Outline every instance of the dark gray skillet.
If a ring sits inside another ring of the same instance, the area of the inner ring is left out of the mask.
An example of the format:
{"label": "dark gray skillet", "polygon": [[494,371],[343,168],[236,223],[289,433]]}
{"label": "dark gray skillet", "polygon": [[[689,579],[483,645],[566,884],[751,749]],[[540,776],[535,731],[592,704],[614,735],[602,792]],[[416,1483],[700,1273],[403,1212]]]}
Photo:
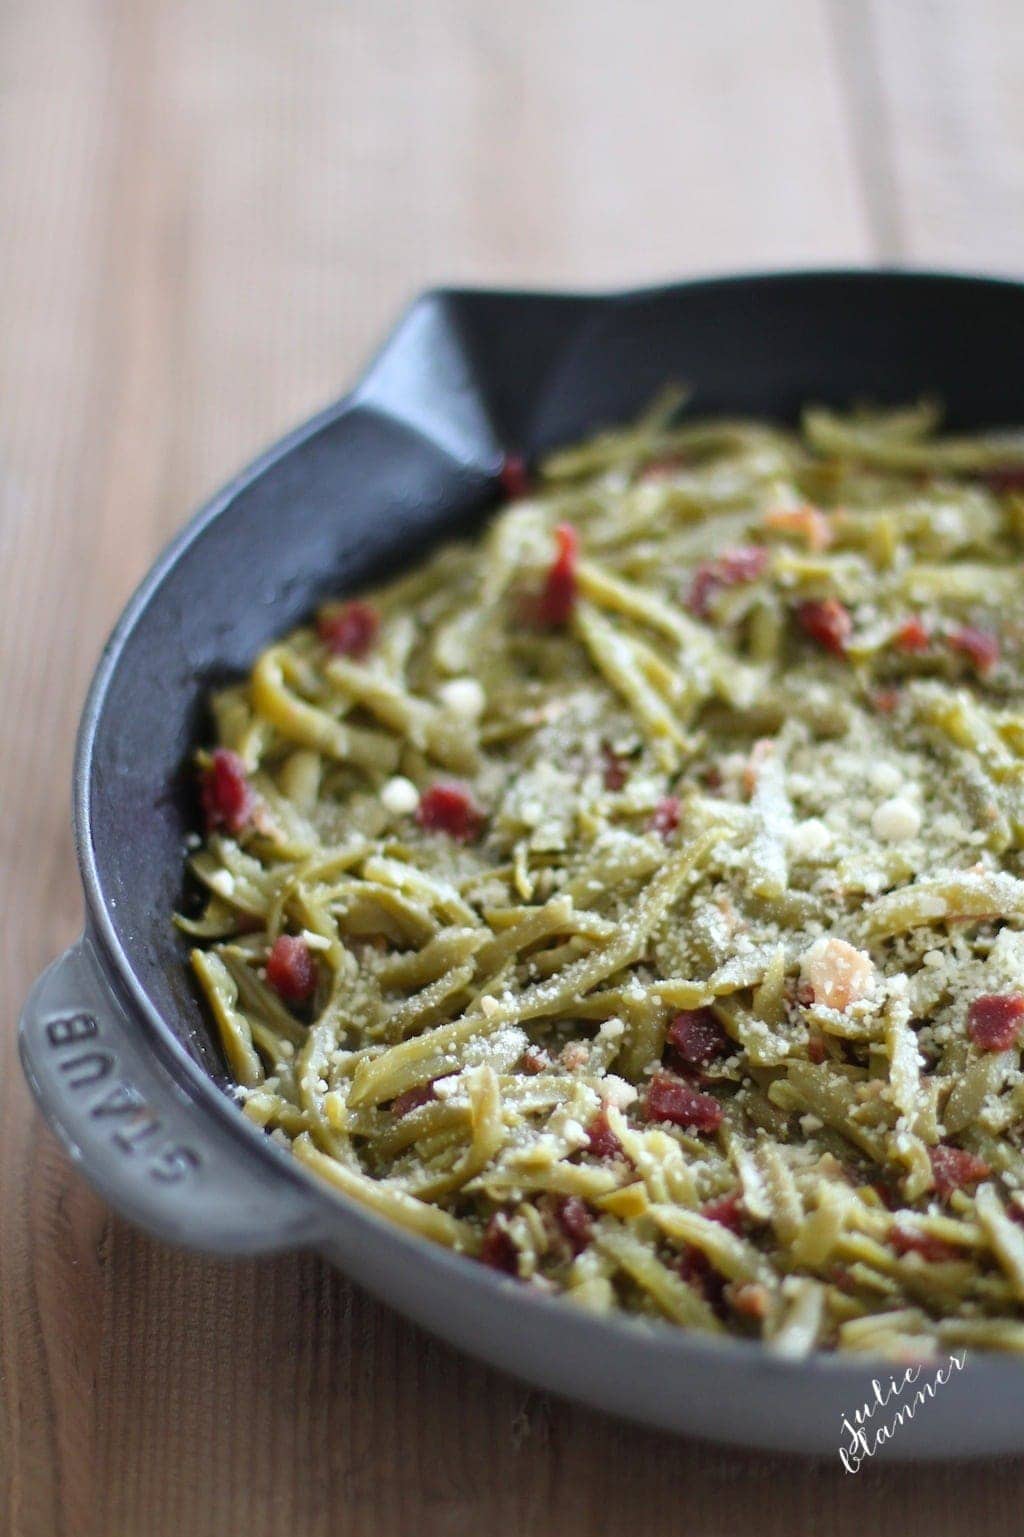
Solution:
{"label": "dark gray skillet", "polygon": [[[791,418],[804,400],[902,402],[926,391],[942,396],[956,425],[1018,423],[1023,419],[1024,284],[931,275],[860,272],[744,277],[607,297],[436,292],[415,303],[353,394],[286,438],[225,489],[170,546],[129,604],[101,658],[81,723],[74,780],[74,820],[86,905],[85,937],[37,982],[20,1021],[23,1064],[43,1112],[89,1180],[119,1211],[162,1238],[226,1255],[314,1246],[385,1301],[454,1343],[539,1385],[649,1424],[748,1446],[835,1454],[844,1419],[873,1397],[872,1377],[888,1385],[891,1368],[830,1358],[791,1363],[745,1342],[710,1343],[666,1328],[598,1318],[540,1296],[386,1225],[321,1185],[246,1121],[225,1091],[220,1055],[192,990],[168,916],[181,899],[182,841],[197,812],[184,763],[204,728],[203,700],[211,684],[246,668],[260,646],[307,615],[317,600],[412,560],[441,535],[476,525],[496,502],[496,475],[506,448],[534,453],[636,412],[669,377],[693,383],[700,412],[744,411]],[[891,1456],[964,1456],[1024,1449],[1024,1368],[1010,1360],[978,1356],[895,1434]]]}

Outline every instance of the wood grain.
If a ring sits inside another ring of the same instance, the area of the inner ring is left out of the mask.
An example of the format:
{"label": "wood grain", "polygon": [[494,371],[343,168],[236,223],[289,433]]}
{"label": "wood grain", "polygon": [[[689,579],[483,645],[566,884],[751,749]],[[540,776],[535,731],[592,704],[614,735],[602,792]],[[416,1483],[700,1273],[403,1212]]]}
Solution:
{"label": "wood grain", "polygon": [[341,390],[400,306],[435,280],[604,285],[743,266],[900,258],[1019,269],[1024,15],[1011,0],[778,0],[770,6],[555,0],[547,4],[286,0],[8,0],[0,9],[0,764],[0,998],[0,1532],[16,1537],[205,1537],[210,1534],[596,1533],[853,1533],[1011,1531],[1019,1467],[861,1472],[725,1453],[633,1430],[530,1392],[431,1342],[309,1256],[223,1265],[164,1249],[109,1216],[34,1119],[15,1061],[14,1019],[31,977],[75,932],[81,913],[68,827],[67,789],[76,712],[105,631],[162,542],[196,502],[262,444]]}

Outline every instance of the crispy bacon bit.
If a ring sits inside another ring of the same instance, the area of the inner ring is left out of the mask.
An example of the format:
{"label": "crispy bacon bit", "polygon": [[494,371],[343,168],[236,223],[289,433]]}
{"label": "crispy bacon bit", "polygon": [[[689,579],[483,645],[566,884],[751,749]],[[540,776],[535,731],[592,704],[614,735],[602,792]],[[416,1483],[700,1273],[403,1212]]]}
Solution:
{"label": "crispy bacon bit", "polygon": [[520,1070],[530,1075],[536,1075],[544,1071],[551,1065],[551,1060],[547,1053],[536,1047],[530,1046],[524,1052],[518,1064]]}
{"label": "crispy bacon bit", "polygon": [[555,528],[556,556],[548,570],[542,588],[534,606],[535,623],[542,628],[562,628],[570,622],[575,607],[578,585],[576,572],[579,542],[577,532],[571,524],[563,523]]}
{"label": "crispy bacon bit", "polygon": [[676,1269],[679,1276],[696,1291],[717,1311],[721,1307],[726,1280],[713,1267],[703,1252],[695,1246],[687,1246],[681,1253],[676,1263]]}
{"label": "crispy bacon bit", "polygon": [[796,611],[797,621],[806,634],[825,649],[836,655],[843,656],[852,633],[852,620],[848,610],[839,600],[831,597],[826,599],[809,601],[800,604]]}
{"label": "crispy bacon bit", "polygon": [[722,1121],[724,1113],[721,1103],[713,1097],[695,1090],[689,1083],[671,1074],[659,1073],[652,1077],[646,1098],[646,1118],[652,1121],[666,1121],[684,1128],[692,1128],[700,1132],[710,1132],[716,1130]]}
{"label": "crispy bacon bit", "polygon": [[[880,1177],[871,1181],[869,1186],[876,1194],[887,1209],[892,1212],[902,1209],[903,1205],[902,1193],[883,1178]],[[849,1182],[856,1184],[858,1179],[854,1174]]]}
{"label": "crispy bacon bit", "polygon": [[408,1089],[394,1099],[391,1106],[392,1113],[397,1117],[402,1117],[414,1110],[436,1099],[436,1094],[432,1083]]}
{"label": "crispy bacon bit", "polygon": [[690,1067],[707,1067],[715,1060],[728,1054],[731,1049],[731,1042],[709,1007],[679,1012],[672,1020],[668,1028],[666,1038],[668,1043],[683,1063]]}
{"label": "crispy bacon bit", "polygon": [[1008,465],[1001,467],[996,467],[981,474],[980,478],[994,493],[999,494],[1024,490],[1024,466],[1018,465]]}
{"label": "crispy bacon bit", "polygon": [[251,821],[256,805],[256,798],[248,780],[244,763],[238,754],[228,749],[218,748],[213,753],[210,765],[204,773],[201,786],[201,801],[208,832],[223,826],[230,834],[238,836]]}
{"label": "crispy bacon bit", "polygon": [[740,1189],[705,1204],[700,1211],[701,1215],[711,1221],[716,1222],[735,1234],[739,1234],[743,1228],[746,1214],[743,1205],[743,1198]]}
{"label": "crispy bacon bit", "polygon": [[890,1239],[895,1252],[901,1256],[910,1253],[917,1253],[930,1264],[958,1258],[955,1247],[912,1226],[896,1223],[891,1230]]}
{"label": "crispy bacon bit", "polygon": [[628,760],[614,751],[606,742],[602,747],[603,781],[605,789],[611,792],[616,792],[622,789],[627,781],[629,772]]}
{"label": "crispy bacon bit", "polygon": [[827,1050],[824,1038],[820,1033],[815,1032],[809,1035],[807,1051],[809,1060],[818,1065],[824,1062],[827,1055]]}
{"label": "crispy bacon bit", "polygon": [[742,775],[744,789],[747,795],[752,795],[756,787],[761,769],[765,761],[775,751],[775,741],[771,738],[766,737],[755,740],[747,761],[743,768]]}
{"label": "crispy bacon bit", "polygon": [[307,1001],[313,993],[317,979],[317,970],[312,954],[305,940],[298,937],[282,934],[275,941],[266,960],[266,979],[269,986],[286,1002],[292,1004],[301,1004]]}
{"label": "crispy bacon bit", "polygon": [[991,1172],[989,1165],[976,1155],[954,1146],[940,1144],[928,1150],[931,1163],[935,1188],[940,1197],[947,1197],[955,1190],[978,1183]]}
{"label": "crispy bacon bit", "polygon": [[703,1292],[703,1283],[710,1270],[708,1261],[702,1251],[693,1246],[688,1246],[681,1252],[676,1266],[677,1272],[686,1283]]}
{"label": "crispy bacon bit", "polygon": [[769,558],[769,552],[762,546],[741,546],[724,552],[718,559],[703,563],[695,569],[687,606],[695,616],[706,620],[719,590],[727,587],[749,583],[763,574]]}
{"label": "crispy bacon bit", "polygon": [[322,611],[317,621],[317,632],[320,639],[332,653],[361,660],[366,656],[376,641],[380,626],[380,615],[373,605],[358,599]]}
{"label": "crispy bacon bit", "polygon": [[623,1151],[622,1145],[609,1123],[607,1113],[603,1110],[596,1115],[587,1128],[588,1140],[588,1149],[596,1158],[611,1159],[620,1156]]}
{"label": "crispy bacon bit", "polygon": [[767,1317],[770,1310],[770,1295],[767,1289],[759,1283],[749,1282],[730,1287],[728,1294],[733,1309],[742,1316],[761,1321]]}
{"label": "crispy bacon bit", "polygon": [[832,543],[833,531],[830,519],[822,510],[810,504],[794,508],[782,507],[771,509],[764,515],[763,522],[767,528],[794,535],[804,540],[809,550],[820,554]]}
{"label": "crispy bacon bit", "polygon": [[928,629],[919,617],[911,616],[900,625],[893,637],[893,644],[897,649],[906,653],[918,653],[928,649],[931,638]]}
{"label": "crispy bacon bit", "polygon": [[679,827],[681,807],[679,799],[671,795],[662,798],[657,804],[648,825],[648,829],[658,833],[666,842]]}
{"label": "crispy bacon bit", "polygon": [[695,569],[686,605],[690,612],[701,619],[705,619],[709,617],[713,602],[722,585],[718,579],[714,563],[704,563]]}
{"label": "crispy bacon bit", "polygon": [[507,1220],[502,1213],[495,1213],[491,1218],[485,1231],[479,1256],[480,1261],[489,1267],[509,1276],[518,1277],[518,1251],[508,1230]]}
{"label": "crispy bacon bit", "polygon": [[895,688],[877,689],[870,697],[870,701],[875,710],[884,715],[889,715],[893,713],[899,704],[900,696],[899,690]]}
{"label": "crispy bacon bit", "polygon": [[1000,645],[998,637],[993,633],[974,626],[962,626],[949,634],[947,638],[948,644],[953,650],[966,655],[980,674],[984,675],[992,671],[1000,657]]}
{"label": "crispy bacon bit", "polygon": [[744,584],[757,579],[763,574],[768,564],[769,552],[764,546],[740,546],[724,551],[718,562],[721,579],[728,585]]}
{"label": "crispy bacon bit", "polygon": [[458,842],[471,842],[479,837],[485,824],[485,814],[475,803],[467,787],[453,783],[437,783],[422,794],[416,813],[416,821],[426,830],[444,832]]}
{"label": "crispy bacon bit", "polygon": [[656,483],[672,476],[686,465],[687,459],[685,455],[681,453],[667,455],[651,460],[641,471],[638,477],[639,483]]}
{"label": "crispy bacon bit", "polygon": [[1003,1051],[1014,1045],[1018,1037],[1024,1012],[1024,994],[1008,994],[1004,995],[983,995],[973,1001],[968,1012],[967,1030],[972,1040],[982,1051]]}
{"label": "crispy bacon bit", "polygon": [[501,488],[507,500],[517,500],[530,495],[531,483],[528,469],[524,456],[517,454],[507,454],[504,459],[499,474]]}
{"label": "crispy bacon bit", "polygon": [[580,1254],[591,1242],[593,1231],[593,1220],[590,1210],[582,1199],[576,1196],[569,1195],[558,1198],[555,1205],[555,1217],[560,1229],[568,1241],[574,1255]]}

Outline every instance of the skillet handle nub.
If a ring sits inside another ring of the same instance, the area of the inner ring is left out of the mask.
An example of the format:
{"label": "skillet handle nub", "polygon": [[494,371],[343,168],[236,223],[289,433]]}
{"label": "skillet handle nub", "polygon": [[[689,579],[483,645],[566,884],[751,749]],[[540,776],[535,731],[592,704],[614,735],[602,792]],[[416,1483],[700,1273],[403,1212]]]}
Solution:
{"label": "skillet handle nub", "polygon": [[87,1180],[121,1214],[161,1238],[213,1253],[238,1254],[277,1250],[307,1243],[312,1238],[312,1202],[301,1186],[245,1149],[245,1135],[232,1134],[188,1095],[153,1053],[104,978],[88,934],[47,969],[34,985],[20,1017],[19,1044],[25,1074],[43,1115]]}

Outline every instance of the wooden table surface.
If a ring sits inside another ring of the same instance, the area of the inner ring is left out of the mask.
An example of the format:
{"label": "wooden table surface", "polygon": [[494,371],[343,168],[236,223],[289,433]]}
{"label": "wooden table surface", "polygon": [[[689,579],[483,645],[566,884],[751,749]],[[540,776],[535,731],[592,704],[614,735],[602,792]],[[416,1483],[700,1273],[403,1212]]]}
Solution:
{"label": "wooden table surface", "polygon": [[179,0],[1,0],[0,12],[0,824],[2,1033],[0,1037],[0,1532],[15,1537],[219,1537],[270,1534],[708,1534],[987,1534],[1019,1530],[1018,1463],[920,1471],[870,1466],[854,1477],[827,1466],[740,1455],[632,1430],[520,1387],[432,1342],[309,1256],[223,1264],[166,1249],[113,1218],[73,1172],[33,1114],[15,1059],[15,1016],[32,976],[77,932],[81,909],[66,812],[74,723],[101,641],[133,585],[191,508],[263,444],[341,391],[406,299],[431,282],[610,285],[756,265],[888,261],[1024,271],[1024,7],[1016,0],[632,0],[433,0]]}

